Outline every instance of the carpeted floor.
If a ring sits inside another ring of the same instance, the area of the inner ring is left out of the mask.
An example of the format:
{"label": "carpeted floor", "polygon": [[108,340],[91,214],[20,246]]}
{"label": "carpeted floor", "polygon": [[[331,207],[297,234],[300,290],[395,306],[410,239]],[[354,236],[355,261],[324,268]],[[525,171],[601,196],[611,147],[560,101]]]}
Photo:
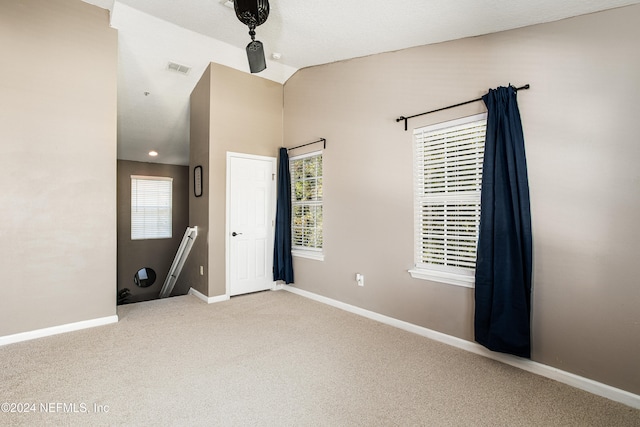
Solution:
{"label": "carpeted floor", "polygon": [[[116,324],[0,347],[1,425],[24,425],[275,426],[640,426],[640,411],[504,364],[300,297],[282,290],[241,296],[222,303],[207,305],[191,295],[122,306],[118,310],[120,321]],[[13,409],[24,413],[6,412],[8,402]]]}

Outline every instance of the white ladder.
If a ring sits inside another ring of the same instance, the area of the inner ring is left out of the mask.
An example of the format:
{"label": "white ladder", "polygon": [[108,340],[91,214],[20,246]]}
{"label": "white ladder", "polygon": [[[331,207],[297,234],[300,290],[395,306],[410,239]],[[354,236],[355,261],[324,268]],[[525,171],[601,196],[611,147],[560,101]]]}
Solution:
{"label": "white ladder", "polygon": [[188,256],[191,249],[197,236],[197,226],[187,228],[184,235],[177,252],[168,274],[162,287],[158,298],[164,298],[169,297],[174,287]]}

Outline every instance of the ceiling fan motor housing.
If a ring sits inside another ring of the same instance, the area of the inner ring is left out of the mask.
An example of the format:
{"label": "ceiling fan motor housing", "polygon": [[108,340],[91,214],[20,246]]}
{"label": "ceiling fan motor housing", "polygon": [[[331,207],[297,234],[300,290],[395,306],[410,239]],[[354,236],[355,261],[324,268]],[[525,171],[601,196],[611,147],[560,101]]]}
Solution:
{"label": "ceiling fan motor housing", "polygon": [[256,27],[266,22],[270,10],[268,0],[234,0],[234,9],[238,19],[252,30]]}
{"label": "ceiling fan motor housing", "polygon": [[249,32],[252,41],[246,46],[247,55],[251,73],[257,73],[266,69],[266,63],[263,44],[259,41],[255,41],[255,28],[265,22],[269,15],[269,5],[268,0],[234,0],[234,9],[237,17],[241,22],[249,27]]}

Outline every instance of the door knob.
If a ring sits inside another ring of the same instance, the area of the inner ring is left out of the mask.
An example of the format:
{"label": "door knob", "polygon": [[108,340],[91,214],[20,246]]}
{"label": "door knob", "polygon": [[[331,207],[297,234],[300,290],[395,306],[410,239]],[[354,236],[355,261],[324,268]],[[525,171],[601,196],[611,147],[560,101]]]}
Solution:
{"label": "door knob", "polygon": [[243,233],[238,233],[234,231],[233,233],[232,231],[232,236],[234,236],[234,237],[238,235],[240,235]]}

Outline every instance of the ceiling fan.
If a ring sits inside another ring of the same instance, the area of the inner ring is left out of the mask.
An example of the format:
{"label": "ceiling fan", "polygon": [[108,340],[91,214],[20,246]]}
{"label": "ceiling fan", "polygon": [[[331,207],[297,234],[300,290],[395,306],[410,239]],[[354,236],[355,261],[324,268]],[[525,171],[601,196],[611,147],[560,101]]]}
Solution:
{"label": "ceiling fan", "polygon": [[247,45],[246,50],[251,73],[258,73],[266,69],[266,63],[263,44],[255,38],[256,33],[255,28],[265,22],[269,15],[269,4],[268,0],[234,0],[234,9],[237,17],[241,22],[249,27],[249,33],[252,41]]}

